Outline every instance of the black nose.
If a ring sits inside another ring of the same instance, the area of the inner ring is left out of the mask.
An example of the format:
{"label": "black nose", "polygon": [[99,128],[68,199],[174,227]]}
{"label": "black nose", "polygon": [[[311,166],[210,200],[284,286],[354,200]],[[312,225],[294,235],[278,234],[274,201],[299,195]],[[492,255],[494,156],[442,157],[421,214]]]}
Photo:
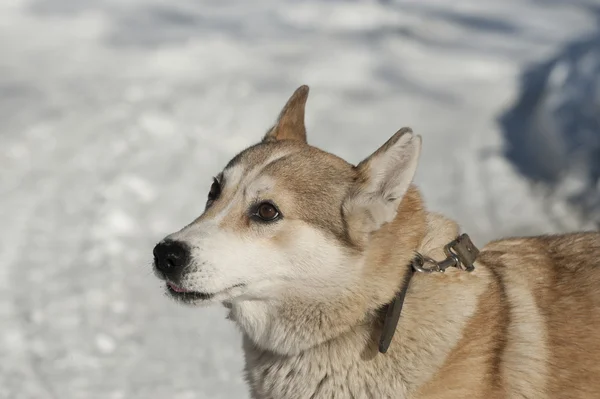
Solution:
{"label": "black nose", "polygon": [[181,271],[186,266],[189,261],[189,250],[186,244],[179,241],[165,240],[156,245],[153,251],[155,264],[157,269],[167,275],[172,275]]}

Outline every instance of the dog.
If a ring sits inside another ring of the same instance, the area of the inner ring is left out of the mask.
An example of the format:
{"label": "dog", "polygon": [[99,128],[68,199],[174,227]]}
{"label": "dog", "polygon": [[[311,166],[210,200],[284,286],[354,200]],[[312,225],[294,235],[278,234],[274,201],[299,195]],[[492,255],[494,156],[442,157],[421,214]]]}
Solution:
{"label": "dog", "polygon": [[252,399],[349,398],[441,399],[446,398],[600,398],[600,232],[590,232],[503,239],[489,243],[478,252],[466,236],[470,260],[460,256],[460,248],[448,246],[462,238],[457,223],[437,213],[427,211],[413,182],[423,139],[404,127],[367,158],[355,166],[334,155],[307,144],[304,117],[309,88],[303,85],[293,93],[273,126],[258,143],[237,154],[212,181],[204,213],[187,226],[163,239],[154,249],[154,271],[164,281],[169,296],[191,307],[222,303],[242,333],[246,377]]}

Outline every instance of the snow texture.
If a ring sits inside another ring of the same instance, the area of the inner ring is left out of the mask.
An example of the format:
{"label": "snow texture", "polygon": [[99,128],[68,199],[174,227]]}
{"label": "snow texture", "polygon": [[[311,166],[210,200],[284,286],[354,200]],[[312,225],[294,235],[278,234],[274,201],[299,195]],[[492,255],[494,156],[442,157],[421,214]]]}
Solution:
{"label": "snow texture", "polygon": [[[501,119],[505,132],[507,157],[522,173],[538,186],[540,193],[546,196],[545,206],[559,224],[563,218],[572,216],[555,212],[552,204],[568,204],[583,217],[600,228],[600,30],[568,44],[549,60],[534,65],[526,70],[521,78],[521,92],[518,101]],[[600,20],[600,6],[590,7],[590,11]]]}
{"label": "snow texture", "polygon": [[[485,2],[477,0],[350,1],[44,0],[5,0],[0,6],[0,398],[130,398],[246,398],[240,336],[221,308],[195,309],[181,307],[162,296],[162,284],[151,275],[151,249],[165,235],[183,226],[201,213],[211,179],[235,153],[261,138],[294,88],[305,83],[312,87],[306,115],[310,142],[356,163],[405,125],[424,136],[423,156],[417,178],[429,207],[457,219],[478,244],[503,235],[556,232],[583,227],[568,201],[554,201],[550,210],[528,181],[542,178],[555,186],[563,169],[587,182],[577,193],[594,200],[592,181],[598,182],[598,115],[584,107],[598,106],[598,46],[572,53],[572,44],[598,35],[597,2],[516,0]],[[527,166],[527,154],[519,153],[520,139],[530,151],[551,151],[559,159],[545,175],[548,163],[536,161]],[[525,103],[511,122],[524,134],[504,132],[497,119],[515,103]],[[520,88],[537,92],[539,116],[532,116]],[[551,61],[533,74],[541,82],[529,89],[525,69]],[[546,134],[541,127],[549,120],[554,127]]]}

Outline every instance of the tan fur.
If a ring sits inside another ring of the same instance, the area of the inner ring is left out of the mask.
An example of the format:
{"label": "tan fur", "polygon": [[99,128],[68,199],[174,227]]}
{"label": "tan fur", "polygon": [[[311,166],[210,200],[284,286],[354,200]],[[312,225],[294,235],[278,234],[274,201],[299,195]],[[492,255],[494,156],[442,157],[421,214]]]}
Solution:
{"label": "tan fur", "polygon": [[[263,253],[266,259],[281,254],[292,270],[257,268],[242,280],[243,286],[216,297],[231,309],[229,316],[242,330],[247,378],[253,399],[348,398],[444,399],[449,398],[600,398],[600,233],[585,233],[506,239],[489,243],[482,248],[473,273],[452,268],[443,273],[413,275],[396,333],[387,354],[380,354],[377,349],[385,308],[399,289],[415,252],[440,260],[445,257],[443,247],[460,233],[457,224],[442,215],[426,211],[416,186],[405,186],[407,175],[397,168],[412,168],[420,145],[408,128],[400,131],[374,154],[355,167],[337,157],[307,145],[303,117],[308,88],[304,86],[294,94],[262,142],[234,157],[219,178],[224,186],[221,196],[200,218],[171,237],[189,242],[203,262],[195,262],[181,282],[191,288],[216,290],[219,267],[206,272],[207,259],[231,256],[236,248],[202,249],[212,230],[254,245],[239,260]],[[249,206],[263,199],[273,200],[286,216],[275,224],[257,224],[246,214]],[[234,275],[221,278],[236,282]],[[306,245],[315,250],[302,252]]]}

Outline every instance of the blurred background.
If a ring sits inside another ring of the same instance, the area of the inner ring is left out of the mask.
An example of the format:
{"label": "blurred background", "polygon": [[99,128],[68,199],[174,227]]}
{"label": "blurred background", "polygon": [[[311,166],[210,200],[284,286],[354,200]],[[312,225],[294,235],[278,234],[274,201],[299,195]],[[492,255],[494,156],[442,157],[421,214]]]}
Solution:
{"label": "blurred background", "polygon": [[182,227],[201,213],[211,180],[233,155],[262,137],[293,90],[304,83],[312,87],[306,110],[309,142],[357,164],[402,126],[410,126],[424,137],[423,155],[417,179],[429,207],[457,219],[478,245],[505,235],[536,234],[599,228],[600,212],[600,1],[558,0],[269,1],[131,0],[2,0],[0,8],[0,398],[246,398],[240,336],[221,308],[191,309],[180,307],[163,296],[161,283],[150,273],[152,246],[165,235]]}

